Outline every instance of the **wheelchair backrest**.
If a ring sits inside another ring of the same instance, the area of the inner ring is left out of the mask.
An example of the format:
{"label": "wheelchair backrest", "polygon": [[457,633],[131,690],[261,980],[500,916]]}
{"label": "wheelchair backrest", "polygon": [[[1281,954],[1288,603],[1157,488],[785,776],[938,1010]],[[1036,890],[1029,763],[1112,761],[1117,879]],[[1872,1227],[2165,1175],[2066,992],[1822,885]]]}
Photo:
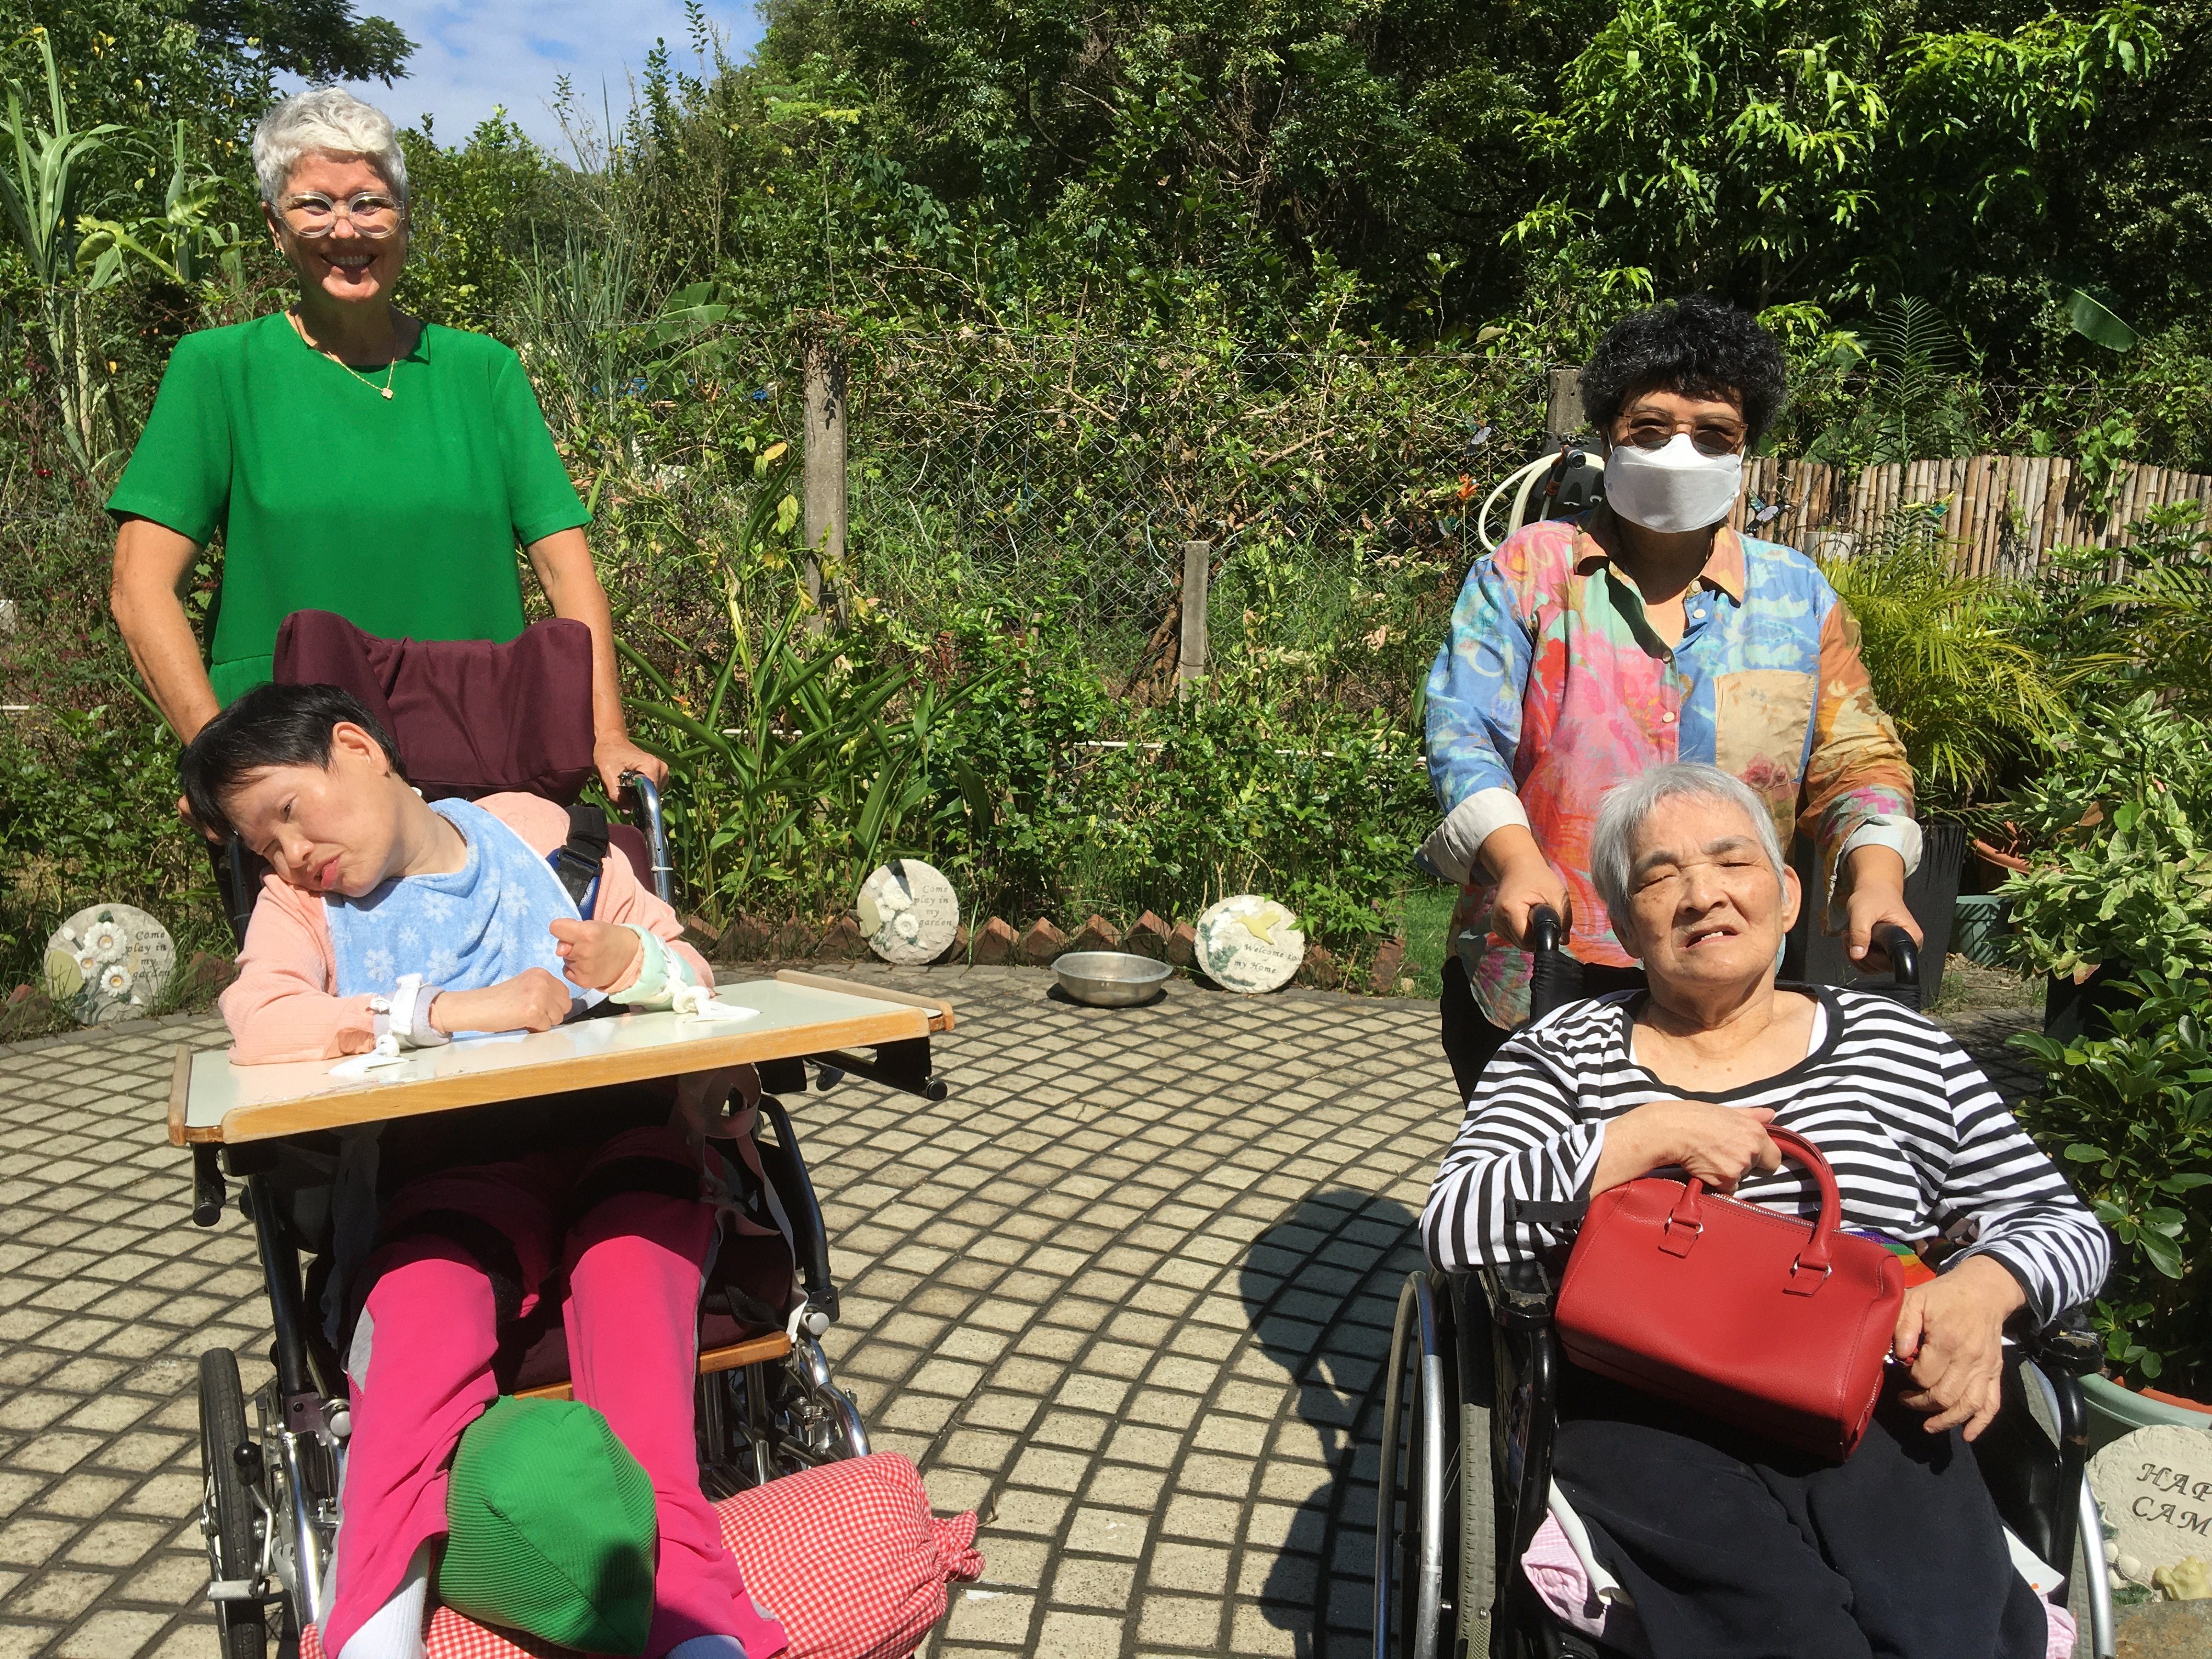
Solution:
{"label": "wheelchair backrest", "polygon": [[[570,806],[594,774],[591,635],[583,623],[562,618],[541,619],[511,642],[387,641],[367,634],[333,612],[301,610],[287,617],[277,635],[271,678],[279,683],[336,684],[353,695],[380,722],[398,748],[401,769],[428,800],[520,790]],[[264,867],[234,837],[228,848],[229,920],[241,944]],[[631,824],[611,821],[607,836],[649,890],[658,887],[647,837]]]}
{"label": "wheelchair backrest", "polygon": [[594,774],[591,635],[582,623],[557,618],[538,621],[512,641],[383,640],[369,635],[331,611],[300,611],[285,618],[277,635],[272,678],[281,684],[334,684],[356,696],[384,726],[400,750],[398,760],[410,781],[428,799],[521,790],[568,805]]}

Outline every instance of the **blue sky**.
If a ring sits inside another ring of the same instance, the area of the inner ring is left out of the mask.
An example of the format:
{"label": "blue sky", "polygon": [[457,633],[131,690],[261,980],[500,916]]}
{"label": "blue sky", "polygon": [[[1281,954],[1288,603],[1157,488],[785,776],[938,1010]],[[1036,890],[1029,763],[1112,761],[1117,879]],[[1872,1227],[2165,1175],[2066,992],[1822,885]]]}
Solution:
{"label": "blue sky", "polygon": [[[388,89],[378,82],[352,88],[404,125],[416,125],[426,112],[434,117],[437,136],[452,144],[500,106],[532,136],[550,145],[560,143],[561,131],[548,108],[557,76],[569,75],[581,104],[596,117],[601,106],[601,88],[618,118],[628,105],[629,87],[657,37],[665,39],[680,63],[691,62],[680,0],[356,0],[358,14],[389,16],[417,44],[407,76]],[[726,38],[728,54],[741,61],[758,40],[762,27],[750,0],[707,0],[705,12]]]}

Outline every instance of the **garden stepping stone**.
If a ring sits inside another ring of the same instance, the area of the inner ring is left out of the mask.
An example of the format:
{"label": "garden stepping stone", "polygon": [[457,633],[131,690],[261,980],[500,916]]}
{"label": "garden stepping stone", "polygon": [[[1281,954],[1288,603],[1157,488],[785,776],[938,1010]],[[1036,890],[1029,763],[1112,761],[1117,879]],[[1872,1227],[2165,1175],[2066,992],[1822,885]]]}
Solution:
{"label": "garden stepping stone", "polygon": [[1280,989],[1297,974],[1307,951],[1306,939],[1292,912],[1278,902],[1261,895],[1247,894],[1224,898],[1201,915],[1196,928],[1197,963],[1208,977],[1225,988],[1245,994],[1260,994]]}
{"label": "garden stepping stone", "polygon": [[2103,1447],[2089,1462],[2089,1480],[2111,1536],[2106,1553],[2118,1577],[2148,1588],[2159,1570],[2174,1571],[2192,1557],[2200,1564],[2212,1564],[2212,1432],[2182,1425],[2161,1425],[2134,1430]]}
{"label": "garden stepping stone", "polygon": [[145,1017],[160,1001],[175,967],[175,950],[168,932],[158,920],[142,909],[123,903],[100,903],[76,911],[46,941],[44,966],[46,994],[82,1024],[89,1025]]}
{"label": "garden stepping stone", "polygon": [[873,871],[861,886],[856,905],[857,931],[877,957],[897,965],[921,965],[936,960],[952,945],[959,929],[959,900],[949,880],[938,869],[917,859],[896,859]]}

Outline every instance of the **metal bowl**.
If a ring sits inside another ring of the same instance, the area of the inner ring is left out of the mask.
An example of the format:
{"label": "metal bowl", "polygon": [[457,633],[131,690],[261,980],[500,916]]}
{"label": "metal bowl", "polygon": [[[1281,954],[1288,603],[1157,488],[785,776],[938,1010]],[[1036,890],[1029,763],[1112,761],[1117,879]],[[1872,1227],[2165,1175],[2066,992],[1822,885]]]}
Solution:
{"label": "metal bowl", "polygon": [[1170,964],[1145,957],[1115,951],[1085,951],[1063,955],[1054,961],[1053,969],[1060,988],[1073,1000],[1092,1006],[1109,1007],[1132,1006],[1152,1000],[1174,972]]}

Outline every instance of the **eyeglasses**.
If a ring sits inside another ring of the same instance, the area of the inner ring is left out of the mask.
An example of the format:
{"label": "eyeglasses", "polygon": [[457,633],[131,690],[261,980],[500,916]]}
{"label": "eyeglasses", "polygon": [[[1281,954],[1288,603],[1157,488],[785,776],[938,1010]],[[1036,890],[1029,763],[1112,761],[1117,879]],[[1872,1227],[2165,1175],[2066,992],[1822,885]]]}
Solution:
{"label": "eyeglasses", "polygon": [[404,213],[400,204],[389,196],[363,191],[342,204],[319,193],[305,193],[287,198],[280,209],[285,222],[296,236],[311,240],[330,235],[341,218],[348,221],[357,236],[374,241],[388,238],[398,230]]}
{"label": "eyeglasses", "polygon": [[1627,428],[1620,441],[1640,450],[1655,451],[1663,448],[1677,434],[1686,434],[1698,453],[1712,458],[1735,453],[1743,447],[1747,430],[1739,424],[1711,419],[1689,426],[1650,416],[1640,417]]}

